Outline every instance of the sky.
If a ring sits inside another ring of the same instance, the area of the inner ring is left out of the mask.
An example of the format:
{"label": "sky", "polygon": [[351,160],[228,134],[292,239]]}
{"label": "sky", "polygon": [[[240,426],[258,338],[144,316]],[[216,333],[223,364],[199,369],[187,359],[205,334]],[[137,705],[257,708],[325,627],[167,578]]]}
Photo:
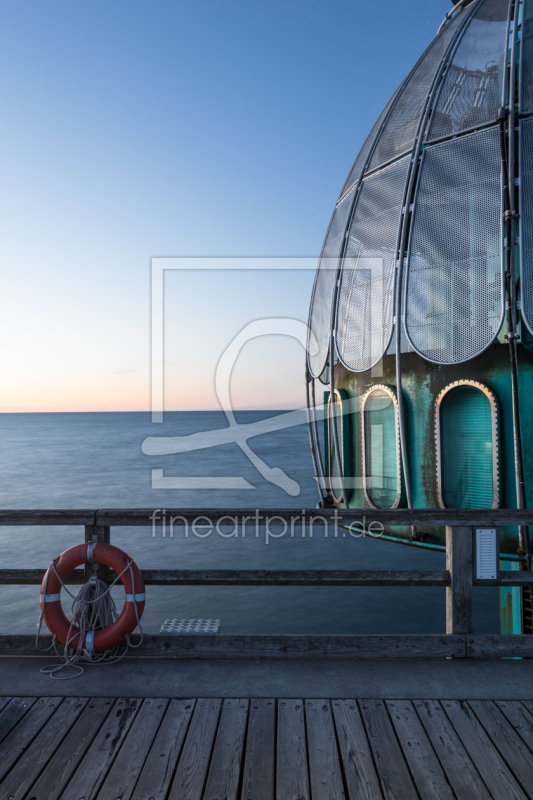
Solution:
{"label": "sky", "polygon": [[[360,145],[391,94],[434,36],[451,4],[446,0],[383,0],[380,4],[350,0],[185,0],[84,0],[26,0],[22,3],[0,2],[0,408],[1,412],[56,411],[141,411],[150,409],[151,258],[162,256],[251,256],[318,257],[334,203]],[[170,410],[218,408],[213,376],[217,361],[239,331],[256,318],[287,317],[306,322],[313,279],[312,270],[214,272],[205,269],[173,272],[165,280],[165,408]],[[232,402],[236,408],[292,408],[304,406],[304,350],[294,338],[271,336],[247,342],[238,359],[232,379]]]}

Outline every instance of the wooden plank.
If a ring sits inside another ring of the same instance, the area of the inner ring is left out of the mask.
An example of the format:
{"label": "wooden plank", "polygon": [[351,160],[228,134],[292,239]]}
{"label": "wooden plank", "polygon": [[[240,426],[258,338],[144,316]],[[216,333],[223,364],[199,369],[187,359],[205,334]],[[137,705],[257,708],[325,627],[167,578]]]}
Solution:
{"label": "wooden plank", "polygon": [[204,787],[220,713],[221,699],[200,698],[197,702],[187,734],[169,796],[169,800],[201,800]]}
{"label": "wooden plank", "polygon": [[434,700],[414,701],[413,704],[458,800],[491,800],[491,796],[480,777],[461,741],[439,702]]}
{"label": "wooden plank", "polygon": [[515,779],[475,715],[466,702],[452,701],[443,701],[442,705],[448,717],[452,723],[464,746],[489,790],[494,800],[524,800],[526,796]]}
{"label": "wooden plank", "polygon": [[473,583],[474,586],[510,586],[531,585],[533,582],[533,571],[530,572],[525,570],[516,571],[500,571],[500,578],[496,580],[485,580],[474,578]]}
{"label": "wooden plank", "polygon": [[311,791],[313,800],[337,800],[345,796],[331,706],[329,700],[323,699],[306,699],[305,704],[306,727]]}
{"label": "wooden plank", "polygon": [[[416,525],[472,527],[487,527],[533,525],[533,509],[495,509],[487,510],[465,509],[320,509],[311,508],[303,509],[257,509],[257,525],[263,527],[266,517],[275,517],[299,525],[304,517],[307,523],[313,517],[317,531],[320,519],[324,519],[331,525],[365,525],[367,530],[370,523],[378,522],[386,526],[409,526]],[[154,509],[44,509],[0,510],[0,526],[29,526],[80,525],[135,526],[152,527]],[[219,508],[199,509],[179,509],[166,509],[167,524],[171,516],[181,517],[190,524],[201,517],[201,524],[205,523],[206,513],[213,525],[229,516],[236,517],[239,528],[245,522],[250,530],[256,526],[256,511],[252,514],[250,509],[223,509]],[[160,523],[160,512],[156,522]]]}
{"label": "wooden plank", "polygon": [[75,725],[51,759],[35,784],[32,788],[31,795],[32,800],[58,800],[62,793],[91,744],[112,708],[114,701],[106,698],[95,698],[90,700],[83,710]]}
{"label": "wooden plank", "polygon": [[172,780],[194,708],[196,700],[184,700],[172,699],[169,704],[132,796],[132,800],[145,800],[150,797],[154,800],[165,800]]}
{"label": "wooden plank", "polygon": [[[142,573],[145,585],[200,585],[247,586],[436,586],[449,586],[450,578],[448,570],[199,570],[143,569]],[[0,569],[0,584],[27,584],[40,585],[46,571],[35,569]],[[74,570],[64,582],[68,584],[84,584],[84,570]],[[111,580],[117,576],[112,570],[106,570],[102,579]]]}
{"label": "wooden plank", "polygon": [[248,714],[249,701],[245,699],[224,699],[222,703],[221,715],[217,733],[206,786],[203,796],[203,800],[237,800],[239,788],[243,750]]}
{"label": "wooden plank", "polygon": [[[207,585],[264,586],[276,585],[299,586],[447,586],[450,582],[449,570],[189,570],[143,569],[142,573],[145,585]],[[0,585],[40,585],[46,572],[44,569],[0,569]],[[503,571],[499,580],[473,580],[474,586],[510,586],[531,585],[533,581],[533,572],[524,571],[510,572]],[[72,571],[63,582],[69,585],[82,585],[84,581],[84,570],[78,569]],[[110,581],[116,579],[116,572],[108,569],[105,573],[105,580]]]}
{"label": "wooden plank", "polygon": [[471,634],[466,637],[467,647],[467,657],[472,658],[533,657],[533,635],[529,634]]}
{"label": "wooden plank", "polygon": [[82,526],[95,524],[95,519],[96,511],[83,509],[39,509],[11,510],[5,509],[0,511],[0,526],[65,526],[78,525]]}
{"label": "wooden plank", "polygon": [[100,800],[115,800],[119,798],[123,800],[129,800],[134,790],[139,776],[145,763],[163,717],[168,705],[168,699],[162,698],[148,698],[139,701],[140,707],[108,774],[103,783],[98,795]]}
{"label": "wooden plank", "polygon": [[472,529],[465,527],[454,527],[446,526],[446,565],[451,577],[451,585],[446,588],[446,634],[469,634],[473,629],[472,590],[472,550]]}
{"label": "wooden plank", "polygon": [[72,698],[68,697],[63,700],[55,712],[24,752],[2,783],[2,791],[5,797],[11,797],[15,800],[22,800],[28,791],[43,771],[55,752],[77,721],[88,701],[88,698]]}
{"label": "wooden plank", "polygon": [[2,781],[18,759],[45,725],[61,703],[61,698],[46,697],[40,699],[32,705],[15,727],[4,740],[0,748],[0,781]]}
{"label": "wooden plank", "polygon": [[[465,657],[465,637],[460,635],[431,634],[379,635],[266,635],[256,634],[199,636],[191,635],[176,636],[157,634],[153,635],[145,634],[140,647],[127,653],[126,658],[151,657],[206,658],[342,658],[428,658]],[[30,635],[0,636],[0,656],[10,656],[35,655],[35,637]],[[43,636],[40,640],[43,649],[51,643],[51,637]],[[139,640],[135,634],[131,642],[136,645]]]}
{"label": "wooden plank", "polygon": [[[0,585],[41,585],[43,579],[47,570],[41,569],[0,569]],[[82,585],[84,582],[84,571],[80,569],[71,572],[64,581],[65,584],[74,585]]]}
{"label": "wooden plank", "polygon": [[275,744],[275,726],[276,712],[274,699],[251,699],[250,704],[249,719],[246,740],[242,785],[241,800],[274,800]]}
{"label": "wooden plank", "polygon": [[496,705],[490,701],[475,701],[468,701],[468,704],[508,766],[528,796],[533,797],[533,765],[531,752]]}
{"label": "wooden plank", "polygon": [[138,699],[119,698],[116,702],[78,766],[62,795],[60,800],[78,800],[82,797],[86,800],[93,800],[98,793],[115,759],[135,717],[139,707]]}
{"label": "wooden plank", "polygon": [[526,744],[533,752],[533,715],[520,701],[497,701],[496,704],[513,728]]}
{"label": "wooden plank", "polygon": [[34,704],[38,699],[35,697],[14,697],[9,700],[8,704],[4,706],[2,713],[0,715],[0,744],[20,720]]}
{"label": "wooden plank", "polygon": [[533,701],[527,700],[522,700],[522,702],[525,708],[531,713],[533,713]]}
{"label": "wooden plank", "polygon": [[420,796],[427,800],[454,800],[454,795],[428,737],[413,706],[410,701],[385,701],[401,747]]}
{"label": "wooden plank", "polygon": [[[321,509],[311,508],[305,509],[302,516],[302,507],[295,509],[260,509],[252,511],[248,509],[208,508],[166,509],[167,531],[171,515],[181,517],[190,524],[196,520],[205,525],[206,514],[213,526],[228,516],[237,517],[237,523],[241,528],[244,520],[247,524],[249,530],[255,530],[257,513],[257,524],[260,528],[265,522],[265,517],[276,517],[299,526],[303,515],[307,523],[311,517],[316,519],[315,528],[319,529],[319,519],[323,518],[331,525],[348,525],[354,523],[368,527],[371,522],[379,522],[386,526],[401,526],[422,525],[471,527],[487,527],[533,525],[533,509],[493,509],[489,510],[463,509],[409,509],[405,508],[389,509]],[[137,526],[152,527],[154,511],[158,511],[160,515],[156,519],[156,533],[160,532],[161,519],[161,511],[150,508],[144,509],[130,509],[101,509],[96,512],[95,524],[117,526]],[[7,514],[13,513],[28,514],[32,512],[3,512]],[[176,529],[180,530],[176,521]]]}
{"label": "wooden plank", "polygon": [[9,696],[3,696],[5,697],[0,697],[0,715],[6,706],[15,699]]}
{"label": "wooden plank", "polygon": [[404,759],[384,702],[380,700],[360,700],[359,706],[374,758],[383,793],[387,800],[413,800],[417,795],[416,789]]}
{"label": "wooden plank", "polygon": [[350,800],[381,800],[382,794],[379,781],[359,710],[355,700],[334,700],[332,705],[338,740],[344,771],[346,783]]}
{"label": "wooden plank", "polygon": [[279,699],[277,705],[276,790],[276,797],[285,800],[309,800],[310,795],[309,784],[305,720],[304,701],[300,699]]}

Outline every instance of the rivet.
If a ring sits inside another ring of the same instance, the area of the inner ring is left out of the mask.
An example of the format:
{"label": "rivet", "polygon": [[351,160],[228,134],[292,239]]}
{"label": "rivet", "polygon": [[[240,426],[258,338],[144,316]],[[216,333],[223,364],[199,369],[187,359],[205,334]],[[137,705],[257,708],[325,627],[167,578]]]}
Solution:
{"label": "rivet", "polygon": [[286,706],[286,703],[284,702],[281,703],[282,706]]}
{"label": "rivet", "polygon": [[[177,704],[178,703],[174,702],[173,701],[172,706],[176,706]],[[189,706],[185,707],[188,708],[189,708]]]}
{"label": "rivet", "polygon": [[160,705],[159,704],[158,709],[161,709],[162,707],[162,705]]}

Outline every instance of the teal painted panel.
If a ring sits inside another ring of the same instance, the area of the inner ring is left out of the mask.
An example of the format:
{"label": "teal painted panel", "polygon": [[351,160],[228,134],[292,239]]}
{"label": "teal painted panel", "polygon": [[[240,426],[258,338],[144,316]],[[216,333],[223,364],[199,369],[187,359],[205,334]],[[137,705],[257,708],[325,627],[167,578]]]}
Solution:
{"label": "teal painted panel", "polygon": [[484,393],[473,387],[464,386],[451,391],[444,399],[442,406],[442,459],[443,501],[448,508],[491,508],[493,503],[493,465],[491,408],[488,400]]}
{"label": "teal painted panel", "polygon": [[[500,587],[500,632],[503,634],[521,634],[521,608],[520,587],[506,587]],[[500,560],[500,570],[505,571],[511,570],[514,571],[519,569],[519,563]]]}

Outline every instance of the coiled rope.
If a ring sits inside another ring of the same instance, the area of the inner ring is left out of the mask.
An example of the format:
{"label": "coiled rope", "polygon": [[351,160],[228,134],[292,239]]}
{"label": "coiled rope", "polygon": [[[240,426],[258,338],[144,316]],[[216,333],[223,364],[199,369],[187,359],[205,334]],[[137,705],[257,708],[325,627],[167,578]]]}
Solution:
{"label": "coiled rope", "polygon": [[[121,642],[111,649],[95,654],[93,647],[94,635],[96,631],[106,628],[116,621],[118,614],[115,603],[110,593],[113,587],[125,572],[129,570],[132,582],[132,592],[135,597],[135,579],[131,565],[134,559],[130,559],[124,569],[109,586],[94,575],[81,588],[76,597],[70,592],[57,572],[56,565],[59,557],[52,562],[46,576],[44,594],[46,595],[50,573],[52,569],[61,585],[73,600],[71,609],[72,615],[69,631],[63,653],[57,651],[57,638],[54,634],[51,646],[44,650],[40,650],[39,641],[44,615],[45,603],[43,603],[37,625],[36,648],[45,653],[53,648],[61,663],[46,666],[39,670],[54,679],[66,680],[78,677],[85,671],[80,661],[87,665],[100,665],[117,663],[125,656],[130,648],[135,649],[141,645],[143,640],[143,631],[138,614],[137,605],[133,603],[141,641],[135,645],[131,644],[130,635],[126,636],[126,645],[124,651],[120,654]],[[85,642],[85,648],[71,648],[70,643],[79,636],[78,642]],[[72,667],[78,671],[72,675],[58,674],[67,667]],[[74,633],[73,628],[80,629]]]}

